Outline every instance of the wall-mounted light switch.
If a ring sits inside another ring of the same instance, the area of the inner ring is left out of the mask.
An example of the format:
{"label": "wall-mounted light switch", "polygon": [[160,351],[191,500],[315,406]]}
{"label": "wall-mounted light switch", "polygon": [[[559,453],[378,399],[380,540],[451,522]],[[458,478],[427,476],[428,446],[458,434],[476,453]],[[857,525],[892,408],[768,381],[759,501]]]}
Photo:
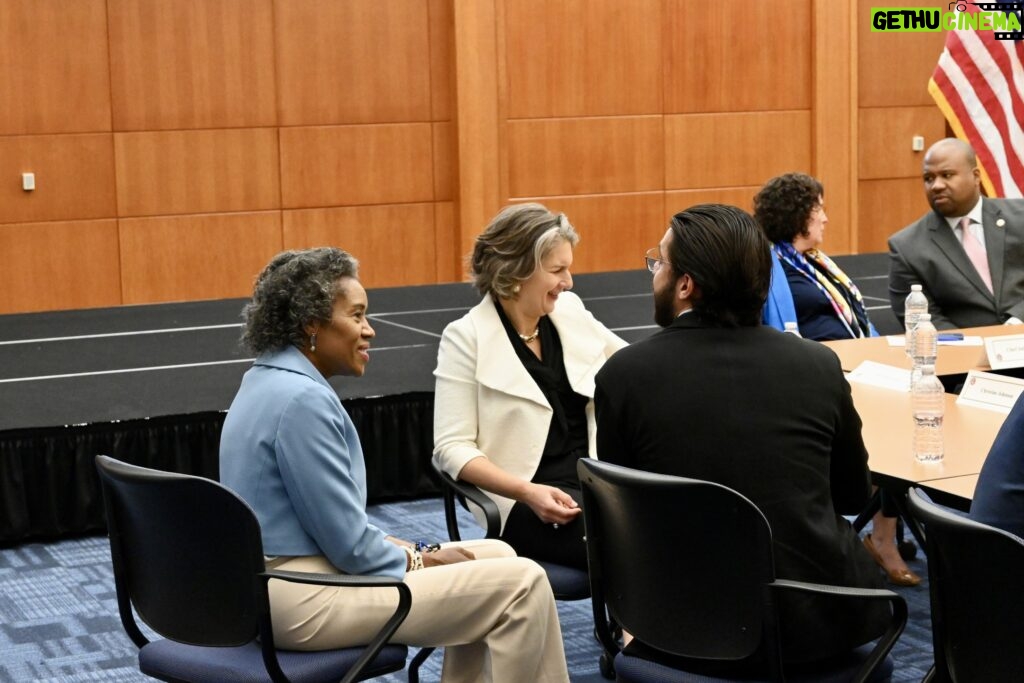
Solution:
{"label": "wall-mounted light switch", "polygon": [[35,177],[34,173],[22,173],[22,187],[24,191],[33,191],[35,188]]}

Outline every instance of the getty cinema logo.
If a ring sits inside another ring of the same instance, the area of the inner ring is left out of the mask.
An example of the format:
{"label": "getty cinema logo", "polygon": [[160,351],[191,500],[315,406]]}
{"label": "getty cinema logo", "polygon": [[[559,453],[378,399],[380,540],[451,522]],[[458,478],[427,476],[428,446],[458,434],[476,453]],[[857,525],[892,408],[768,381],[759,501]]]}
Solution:
{"label": "getty cinema logo", "polygon": [[[1004,3],[979,3],[957,1],[949,3],[946,12],[939,8],[901,7],[871,8],[872,31],[893,32],[936,32],[944,30],[992,30],[997,40],[1018,40],[1024,37],[1021,26],[1021,12],[1024,7],[1024,1]],[[968,12],[968,6],[978,7],[978,11]]]}

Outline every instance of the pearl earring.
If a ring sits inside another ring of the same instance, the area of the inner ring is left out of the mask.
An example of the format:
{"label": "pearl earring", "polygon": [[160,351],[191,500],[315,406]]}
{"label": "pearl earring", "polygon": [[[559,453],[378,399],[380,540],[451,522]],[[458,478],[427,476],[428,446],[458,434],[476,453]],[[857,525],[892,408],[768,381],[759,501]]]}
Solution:
{"label": "pearl earring", "polygon": [[316,333],[314,333],[310,335],[310,351],[315,354],[316,348]]}
{"label": "pearl earring", "polygon": [[513,287],[513,292],[515,293],[519,293],[521,289],[521,285],[517,283]]}

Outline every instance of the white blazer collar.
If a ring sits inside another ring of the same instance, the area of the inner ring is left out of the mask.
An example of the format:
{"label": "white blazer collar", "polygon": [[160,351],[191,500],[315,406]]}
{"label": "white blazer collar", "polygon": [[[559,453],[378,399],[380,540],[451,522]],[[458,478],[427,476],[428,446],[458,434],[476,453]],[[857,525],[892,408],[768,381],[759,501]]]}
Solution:
{"label": "white blazer collar", "polygon": [[[492,298],[488,295],[468,313],[477,331],[478,347],[476,378],[479,383],[495,390],[527,399],[550,408],[543,394],[518,357],[499,317]],[[559,304],[550,316],[562,342],[564,364],[570,384],[577,393],[592,397],[594,392],[594,375],[604,357],[604,345],[599,336],[591,333],[593,327],[581,305],[566,304]]]}

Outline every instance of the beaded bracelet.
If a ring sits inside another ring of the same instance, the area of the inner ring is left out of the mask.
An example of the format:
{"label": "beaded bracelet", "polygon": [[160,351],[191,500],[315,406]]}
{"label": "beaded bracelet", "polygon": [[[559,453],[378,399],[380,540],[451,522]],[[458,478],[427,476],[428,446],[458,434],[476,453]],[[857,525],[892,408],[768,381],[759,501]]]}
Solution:
{"label": "beaded bracelet", "polygon": [[402,546],[407,555],[407,572],[419,570],[424,568],[423,560],[421,552],[418,550],[408,546]]}

